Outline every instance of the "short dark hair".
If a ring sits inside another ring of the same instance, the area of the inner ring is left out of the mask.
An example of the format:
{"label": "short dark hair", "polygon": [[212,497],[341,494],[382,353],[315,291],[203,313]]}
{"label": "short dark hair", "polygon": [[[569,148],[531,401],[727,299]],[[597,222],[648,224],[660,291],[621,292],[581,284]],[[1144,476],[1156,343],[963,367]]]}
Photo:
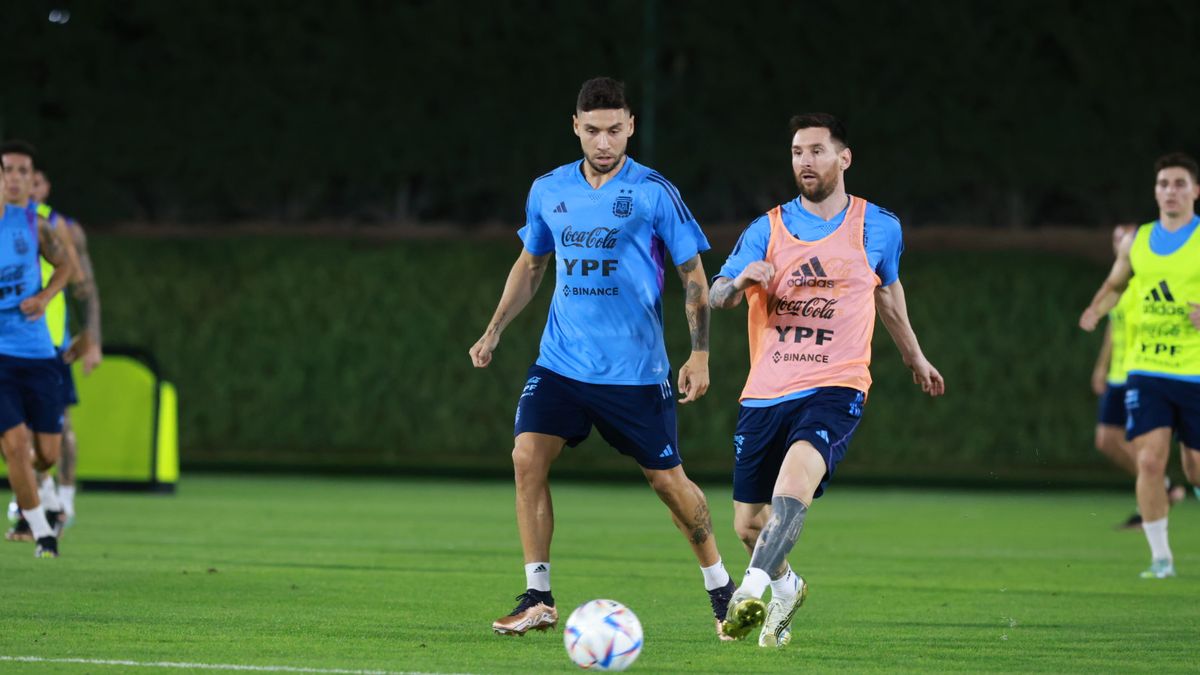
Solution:
{"label": "short dark hair", "polygon": [[1178,167],[1186,169],[1191,175],[1194,182],[1200,183],[1200,165],[1188,154],[1181,152],[1173,152],[1162,156],[1155,161],[1155,174],[1166,168]]}
{"label": "short dark hair", "polygon": [[37,161],[37,152],[35,147],[30,143],[26,141],[14,139],[0,143],[0,156],[7,154],[18,154],[28,156],[36,168]]}
{"label": "short dark hair", "polygon": [[603,109],[623,109],[628,112],[632,111],[626,97],[624,83],[609,77],[596,77],[584,82],[577,97],[576,110],[582,112]]}
{"label": "short dark hair", "polygon": [[810,128],[825,128],[829,130],[832,139],[844,147],[848,146],[846,126],[836,117],[830,113],[816,112],[795,115],[790,119],[789,126],[793,137],[798,130]]}

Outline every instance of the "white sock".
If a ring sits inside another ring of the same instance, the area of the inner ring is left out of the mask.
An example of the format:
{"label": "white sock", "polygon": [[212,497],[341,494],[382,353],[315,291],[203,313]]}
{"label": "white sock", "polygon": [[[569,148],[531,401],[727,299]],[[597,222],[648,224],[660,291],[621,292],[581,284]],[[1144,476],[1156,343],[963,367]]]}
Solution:
{"label": "white sock", "polygon": [[799,578],[793,571],[789,564],[785,573],[778,579],[771,580],[770,584],[772,591],[772,599],[778,599],[789,598],[795,595],[799,588]]}
{"label": "white sock", "polygon": [[527,589],[532,589],[545,592],[550,592],[550,562],[534,562],[525,565],[525,572],[527,580]]}
{"label": "white sock", "polygon": [[34,538],[37,539],[48,536],[52,536],[54,533],[49,524],[46,516],[44,506],[40,505],[32,509],[22,509],[22,513],[26,520],[29,524]]}
{"label": "white sock", "polygon": [[728,584],[730,577],[723,563],[720,559],[715,563],[708,567],[701,567],[705,586],[708,591],[714,590],[723,587]]}
{"label": "white sock", "polygon": [[76,490],[74,485],[69,486],[61,485],[58,488],[58,496],[62,507],[62,511],[69,517],[73,516],[75,511],[74,503]]}
{"label": "white sock", "polygon": [[769,575],[766,571],[756,568],[748,568],[739,589],[746,591],[757,598],[761,598],[771,581]]}
{"label": "white sock", "polygon": [[42,506],[48,511],[60,511],[62,510],[53,476],[47,475],[41,482],[39,489],[39,495]]}
{"label": "white sock", "polygon": [[1168,533],[1167,531],[1168,519],[1165,517],[1159,520],[1150,522],[1143,522],[1142,528],[1150,547],[1153,560],[1174,560],[1168,542]]}

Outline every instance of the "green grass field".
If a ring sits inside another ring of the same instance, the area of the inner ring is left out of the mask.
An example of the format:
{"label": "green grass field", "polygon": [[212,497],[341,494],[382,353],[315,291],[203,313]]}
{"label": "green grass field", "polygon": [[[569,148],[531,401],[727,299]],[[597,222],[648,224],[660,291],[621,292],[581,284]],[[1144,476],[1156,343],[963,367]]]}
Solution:
{"label": "green grass field", "polygon": [[[156,672],[159,668],[100,664],[101,660],[190,663],[198,673],[201,665],[282,666],[290,668],[442,673],[573,672],[558,632],[503,639],[490,633],[490,621],[510,609],[523,581],[510,484],[437,481],[187,476],[175,497],[86,493],[79,498],[80,519],[63,540],[60,560],[34,560],[30,544],[0,543],[3,612],[0,621],[0,671],[82,673]],[[1180,578],[1154,582],[1136,578],[1149,559],[1142,534],[1112,529],[1132,508],[1132,495],[1088,492],[1000,493],[872,489],[836,485],[814,508],[792,562],[810,583],[810,599],[798,616],[793,645],[781,651],[762,651],[753,642],[717,643],[696,563],[651,491],[642,485],[560,484],[555,489],[557,518],[553,578],[562,619],[577,603],[608,596],[629,605],[644,623],[646,646],[633,672],[758,673],[809,671],[1196,672],[1200,617],[1200,506],[1191,498],[1172,511],[1171,536]],[[728,488],[707,486],[720,544],[730,571],[739,575],[748,559],[732,535]],[[40,657],[48,661],[16,662],[12,657]]]}

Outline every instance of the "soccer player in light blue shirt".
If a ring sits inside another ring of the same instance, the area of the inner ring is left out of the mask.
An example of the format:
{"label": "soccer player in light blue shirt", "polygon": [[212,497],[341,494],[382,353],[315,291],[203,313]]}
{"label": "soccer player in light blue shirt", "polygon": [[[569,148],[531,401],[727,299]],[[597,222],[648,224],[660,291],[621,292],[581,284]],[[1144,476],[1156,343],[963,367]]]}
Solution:
{"label": "soccer player in light blue shirt", "polygon": [[676,188],[660,174],[634,161],[624,151],[635,126],[622,84],[607,77],[586,81],[578,96],[573,126],[585,156],[535,179],[527,201],[525,226],[518,232],[524,247],[508,278],[498,306],[484,334],[469,351],[476,368],[489,365],[503,330],[532,299],[554,254],[556,272],[551,306],[536,362],[531,368],[517,406],[513,457],[517,492],[517,518],[524,553],[527,587],[514,611],[492,623],[495,633],[511,635],[550,628],[558,619],[550,588],[550,542],[554,524],[548,479],[549,467],[566,446],[576,446],[595,428],[612,447],[634,459],[669,510],[700,564],[717,631],[734,587],[718,553],[705,496],[683,471],[677,440],[673,384],[663,338],[662,294],[668,253],[682,280],[693,353],[679,371],[680,404],[698,399],[708,390],[708,286],[699,254],[710,246]]}
{"label": "soccer player in light blue shirt", "polygon": [[[35,470],[48,471],[58,459],[62,427],[61,374],[44,315],[48,302],[63,289],[76,270],[70,242],[30,207],[35,150],[24,142],[10,141],[0,146],[0,156],[4,209],[0,232],[0,344],[0,440],[9,470],[9,481],[22,512],[31,529],[37,557],[58,557],[57,536],[48,519],[38,493]],[[39,254],[56,268],[43,289]]]}

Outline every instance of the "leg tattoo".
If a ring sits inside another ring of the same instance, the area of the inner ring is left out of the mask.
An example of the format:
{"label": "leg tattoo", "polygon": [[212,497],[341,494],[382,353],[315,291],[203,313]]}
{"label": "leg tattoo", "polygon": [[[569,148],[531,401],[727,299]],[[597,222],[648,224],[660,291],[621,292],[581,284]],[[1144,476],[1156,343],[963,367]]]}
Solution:
{"label": "leg tattoo", "polygon": [[711,536],[712,530],[712,524],[711,515],[707,506],[706,502],[702,501],[697,507],[693,517],[692,522],[689,526],[691,542],[696,545],[704,543]]}
{"label": "leg tattoo", "polygon": [[750,567],[764,570],[774,579],[781,577],[786,569],[786,557],[793,547],[802,530],[808,507],[799,500],[792,497],[776,496],[771,499],[772,515],[760,534],[752,556]]}

